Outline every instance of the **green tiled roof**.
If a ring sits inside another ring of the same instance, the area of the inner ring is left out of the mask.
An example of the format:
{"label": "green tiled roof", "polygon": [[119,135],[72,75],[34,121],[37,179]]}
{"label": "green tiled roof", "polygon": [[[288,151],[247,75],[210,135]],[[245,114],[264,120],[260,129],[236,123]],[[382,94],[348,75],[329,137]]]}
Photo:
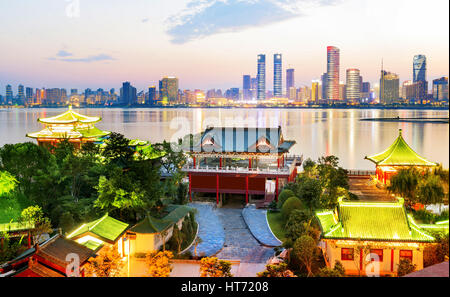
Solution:
{"label": "green tiled roof", "polygon": [[379,241],[399,241],[422,242],[430,242],[436,240],[428,232],[412,221],[410,216],[408,216],[404,207],[403,200],[393,203],[363,202],[348,202],[340,201],[337,211],[337,215],[332,211],[322,211],[315,213],[321,225],[323,238],[334,239],[374,240]]}
{"label": "green tiled roof", "polygon": [[67,236],[67,238],[72,239],[79,237],[82,235],[89,233],[93,234],[99,237],[103,240],[107,242],[112,243],[116,241],[126,230],[128,228],[129,224],[122,222],[111,217],[107,214],[99,219],[89,223],[84,224]]}
{"label": "green tiled roof", "polygon": [[103,131],[95,127],[85,128],[79,128],[75,127],[68,133],[57,132],[51,131],[48,127],[38,132],[32,133],[27,134],[26,136],[32,138],[46,138],[67,139],[90,138],[97,138],[107,136],[112,132],[107,131]]}
{"label": "green tiled roof", "polygon": [[420,156],[407,144],[403,138],[402,134],[402,130],[400,129],[398,138],[396,140],[388,149],[381,153],[370,157],[365,157],[366,159],[371,161],[380,166],[436,166],[437,164],[429,161],[424,158]]}
{"label": "green tiled roof", "polygon": [[166,208],[170,213],[161,219],[155,218],[151,216],[148,216],[129,230],[132,232],[144,234],[148,234],[159,233],[169,228],[183,218],[190,212],[194,210],[190,207],[177,205],[171,205]]}
{"label": "green tiled roof", "polygon": [[94,241],[89,240],[81,244],[82,245],[94,251],[96,251],[100,249],[103,245],[104,244]]}
{"label": "green tiled roof", "polygon": [[6,223],[0,224],[0,232],[14,232],[27,230],[32,229],[34,228],[34,224],[17,222],[9,222],[11,223]]}
{"label": "green tiled roof", "polygon": [[82,115],[73,111],[71,106],[69,106],[69,110],[65,112],[62,114],[52,117],[46,118],[42,118],[38,119],[39,122],[47,124],[65,124],[78,122],[83,123],[95,123],[101,121],[101,117],[90,117]]}

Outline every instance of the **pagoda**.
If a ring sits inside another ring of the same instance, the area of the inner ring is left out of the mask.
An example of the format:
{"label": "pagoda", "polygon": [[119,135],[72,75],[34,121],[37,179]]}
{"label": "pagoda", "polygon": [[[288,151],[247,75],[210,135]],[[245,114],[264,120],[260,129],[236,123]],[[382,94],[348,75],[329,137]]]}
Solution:
{"label": "pagoda", "polygon": [[217,205],[222,206],[224,194],[235,194],[245,196],[245,203],[248,204],[251,199],[264,204],[278,198],[278,191],[286,184],[294,180],[297,175],[297,166],[301,165],[302,156],[288,156],[289,151],[297,142],[285,140],[280,127],[274,128],[226,127],[209,127],[201,133],[197,143],[192,143],[186,151],[191,157],[191,161],[182,170],[188,174],[189,180],[189,195],[192,199],[193,193],[206,193],[215,194]]}
{"label": "pagoda", "polygon": [[39,132],[27,134],[26,136],[32,138],[37,139],[38,145],[42,146],[51,147],[65,139],[72,143],[76,148],[80,148],[83,143],[93,142],[100,138],[104,137],[110,134],[111,132],[101,130],[95,127],[94,124],[101,121],[101,117],[90,117],[82,115],[73,111],[70,105],[68,111],[56,116],[47,118],[39,118],[38,122],[43,123],[46,127]]}
{"label": "pagoda", "polygon": [[396,174],[398,170],[413,167],[424,169],[428,169],[437,166],[439,164],[431,162],[420,156],[407,144],[402,135],[402,129],[400,129],[398,138],[396,140],[388,149],[381,153],[373,156],[367,157],[364,158],[376,164],[376,176],[379,181],[387,185],[392,176]]}

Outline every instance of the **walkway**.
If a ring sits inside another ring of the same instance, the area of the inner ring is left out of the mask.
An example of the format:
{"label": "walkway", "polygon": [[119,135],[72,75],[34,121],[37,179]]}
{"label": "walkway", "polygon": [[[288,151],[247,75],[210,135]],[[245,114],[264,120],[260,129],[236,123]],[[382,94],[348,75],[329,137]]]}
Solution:
{"label": "walkway", "polygon": [[275,247],[279,246],[283,243],[277,239],[273,234],[270,229],[267,222],[267,210],[258,209],[253,205],[251,205],[242,210],[242,214],[245,221],[248,227],[255,238],[263,245],[270,247]]}
{"label": "walkway", "polygon": [[396,199],[390,195],[388,191],[379,188],[368,178],[350,178],[349,180],[350,192],[358,196],[361,201],[370,201],[377,202],[377,201],[392,202]]}
{"label": "walkway", "polygon": [[[197,255],[212,256],[219,252],[224,245],[225,239],[225,233],[221,222],[218,217],[217,210],[212,203],[192,203],[188,205],[198,210],[195,217],[199,225],[198,237],[202,239],[202,241],[197,247]],[[194,245],[189,249],[193,256],[194,255],[195,245]]]}
{"label": "walkway", "polygon": [[265,264],[274,254],[273,248],[264,247],[254,238],[247,227],[242,215],[242,209],[231,209],[224,208],[216,210],[225,230],[225,244],[222,250],[217,255],[218,259],[231,260],[240,260],[241,263],[256,263]]}

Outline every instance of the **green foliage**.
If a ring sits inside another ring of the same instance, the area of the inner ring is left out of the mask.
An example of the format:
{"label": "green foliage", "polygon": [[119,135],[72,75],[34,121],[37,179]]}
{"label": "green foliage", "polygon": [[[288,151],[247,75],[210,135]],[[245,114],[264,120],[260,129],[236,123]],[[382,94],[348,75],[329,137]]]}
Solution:
{"label": "green foliage", "polygon": [[266,270],[262,272],[257,273],[258,278],[259,277],[295,277],[294,273],[288,269],[288,265],[285,263],[278,263],[280,264],[270,265],[266,265]]}
{"label": "green foliage", "polygon": [[449,257],[449,234],[443,235],[439,233],[433,234],[436,239],[436,244],[432,245],[429,245],[424,249],[423,258],[424,267],[426,267],[441,263],[441,262],[448,261]]}
{"label": "green foliage", "polygon": [[0,224],[4,223],[8,223],[12,221],[16,221],[16,222],[20,219],[22,210],[26,208],[32,204],[27,197],[21,193],[16,192],[3,196],[0,200]]}
{"label": "green foliage", "polygon": [[133,160],[134,153],[133,149],[129,147],[130,140],[126,138],[121,134],[113,132],[109,136],[105,142],[106,146],[102,149],[101,154],[106,160],[108,162],[110,162],[122,167],[127,167]]}
{"label": "green foliage", "polygon": [[447,220],[449,219],[449,211],[444,211],[439,215],[435,214],[424,209],[420,209],[422,210],[413,211],[412,213],[415,220],[419,221],[424,224],[434,224],[437,222]]}
{"label": "green foliage", "polygon": [[24,250],[25,250],[23,235],[21,238],[17,239],[10,238],[9,234],[6,232],[1,232],[0,235],[0,263],[4,263],[14,258]]}
{"label": "green foliage", "polygon": [[289,197],[283,205],[281,212],[283,218],[286,222],[288,220],[291,213],[293,211],[296,209],[302,209],[303,207],[302,202],[296,197]]}
{"label": "green foliage", "polygon": [[417,267],[415,264],[412,264],[411,260],[407,259],[400,259],[400,261],[398,265],[398,268],[397,273],[399,277],[401,277],[409,274],[415,271]]}
{"label": "green foliage", "polygon": [[326,203],[322,203],[321,198],[322,192],[322,188],[321,183],[318,179],[302,176],[298,180],[298,185],[296,193],[306,207],[312,210],[320,208],[325,208],[323,204],[328,204]]}
{"label": "green foliage", "polygon": [[340,261],[336,261],[334,268],[332,269],[328,267],[325,267],[319,270],[319,273],[316,275],[319,277],[329,277],[327,278],[334,277],[345,277],[345,269]]}
{"label": "green foliage", "polygon": [[52,230],[51,222],[48,218],[44,216],[43,210],[38,206],[30,206],[22,211],[21,216],[21,221],[26,224],[30,225],[34,225],[34,227],[31,231],[32,236],[34,245],[40,242],[40,239],[43,233],[50,233]]}
{"label": "green foliage", "polygon": [[295,196],[294,192],[288,189],[284,189],[279,195],[278,198],[278,202],[277,206],[280,210],[281,209],[284,203],[290,198]]}
{"label": "green foliage", "polygon": [[417,193],[418,191],[418,202],[425,205],[435,204],[439,204],[443,202],[445,195],[443,184],[439,176],[429,174],[423,179],[421,181],[418,186]]}
{"label": "green foliage", "polygon": [[293,248],[293,252],[296,258],[300,260],[300,261],[305,267],[309,276],[312,276],[312,268],[314,260],[317,257],[318,249],[316,241],[311,237],[307,235],[303,235],[295,241]]}
{"label": "green foliage", "polygon": [[5,171],[0,171],[0,197],[7,194],[11,193],[15,189],[17,185],[17,181],[15,177],[10,174],[9,172]]}
{"label": "green foliage", "polygon": [[283,245],[288,248],[291,247],[294,242],[303,235],[307,235],[313,238],[317,242],[320,236],[320,232],[317,226],[315,226],[315,222],[313,214],[308,210],[293,210],[289,217],[285,227],[286,231],[286,239]]}

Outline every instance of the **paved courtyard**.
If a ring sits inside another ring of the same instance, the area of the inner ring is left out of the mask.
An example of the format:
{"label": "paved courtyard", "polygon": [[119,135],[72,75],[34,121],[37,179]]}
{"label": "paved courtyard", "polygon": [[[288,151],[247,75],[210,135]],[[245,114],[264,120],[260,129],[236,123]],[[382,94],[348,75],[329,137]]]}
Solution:
{"label": "paved courtyard", "polygon": [[267,222],[267,210],[260,209],[256,209],[255,205],[251,205],[242,210],[242,215],[248,227],[255,238],[262,244],[269,247],[276,247],[281,245],[282,243],[275,237],[271,231]]}

